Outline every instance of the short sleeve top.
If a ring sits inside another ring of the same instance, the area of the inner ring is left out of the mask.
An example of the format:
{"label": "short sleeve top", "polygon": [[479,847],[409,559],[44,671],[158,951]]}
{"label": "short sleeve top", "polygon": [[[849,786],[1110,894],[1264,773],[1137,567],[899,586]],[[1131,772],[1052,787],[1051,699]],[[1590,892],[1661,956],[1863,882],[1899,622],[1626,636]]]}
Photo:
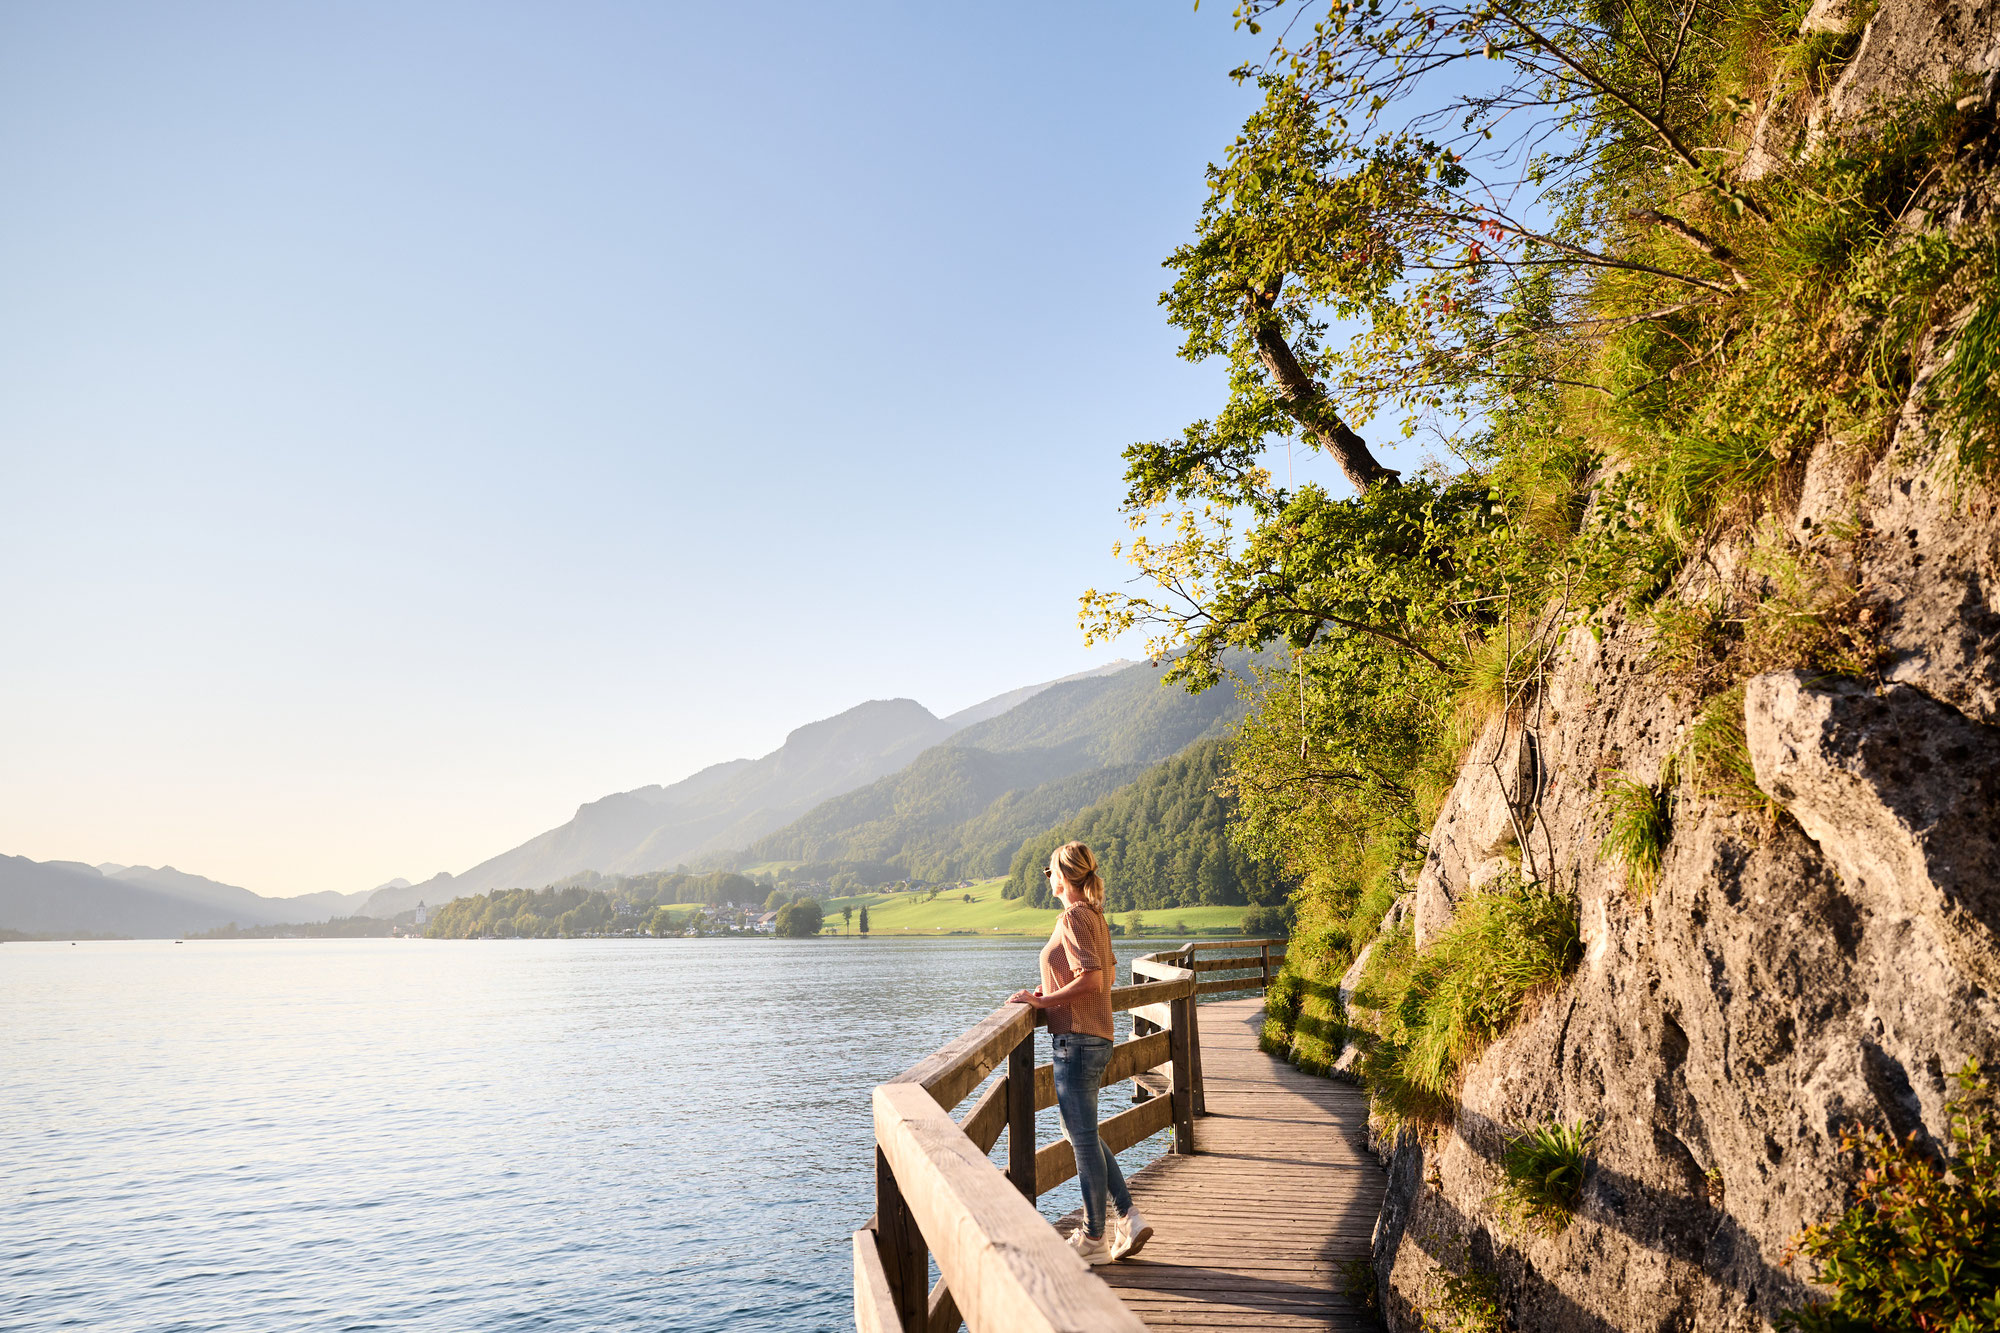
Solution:
{"label": "short sleeve top", "polygon": [[1098,985],[1065,1005],[1048,1007],[1045,1012],[1048,1029],[1053,1034],[1079,1032],[1115,1040],[1110,995],[1116,963],[1108,926],[1101,911],[1084,903],[1066,908],[1039,957],[1043,993],[1048,994],[1070,983],[1082,972],[1095,971]]}

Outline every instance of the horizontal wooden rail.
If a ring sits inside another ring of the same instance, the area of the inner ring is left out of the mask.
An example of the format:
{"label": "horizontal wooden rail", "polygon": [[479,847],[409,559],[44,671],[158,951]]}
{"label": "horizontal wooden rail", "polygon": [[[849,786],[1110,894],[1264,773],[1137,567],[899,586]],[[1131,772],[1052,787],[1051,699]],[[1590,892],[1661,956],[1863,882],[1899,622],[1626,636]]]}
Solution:
{"label": "horizontal wooden rail", "polygon": [[1031,1037],[1040,1015],[1028,1005],[1010,1004],[1001,1006],[959,1038],[896,1077],[892,1082],[917,1084],[925,1089],[946,1111],[955,1107],[1023,1040]]}
{"label": "horizontal wooden rail", "polygon": [[983,1152],[990,1151],[1007,1125],[1009,1107],[1010,1077],[1003,1076],[990,1085],[971,1111],[959,1122],[962,1131]]}
{"label": "horizontal wooden rail", "polygon": [[1197,996],[1267,989],[1267,983],[1260,975],[1244,978],[1233,978],[1200,983],[1196,989]]}
{"label": "horizontal wooden rail", "polygon": [[[1196,958],[1185,966],[1198,973],[1220,971],[1248,971],[1261,969],[1262,957],[1254,954],[1245,958]],[[1285,955],[1285,949],[1272,949],[1269,956],[1273,961],[1280,961]]]}
{"label": "horizontal wooden rail", "polygon": [[[1173,1123],[1172,1099],[1168,1097],[1149,1099],[1099,1124],[1099,1139],[1109,1151],[1116,1153],[1142,1141]],[[1075,1175],[1077,1168],[1072,1144],[1065,1138],[1039,1148],[1036,1154],[1036,1186],[1038,1194],[1049,1192]]]}
{"label": "horizontal wooden rail", "polygon": [[[1168,1065],[1171,1058],[1170,1035],[1164,1030],[1116,1044],[1101,1079],[1101,1086],[1109,1086]],[[1009,1076],[1003,1076],[991,1083],[959,1124],[962,1131],[983,1151],[990,1151],[1006,1126],[1009,1089]],[[1056,1105],[1053,1064],[1036,1065],[1033,1110],[1040,1111]],[[1044,1185],[1037,1192],[1047,1192]]]}
{"label": "horizontal wooden rail", "polygon": [[880,1256],[876,1231],[872,1225],[855,1232],[853,1238],[854,1302],[857,1333],[902,1333],[893,1297]]}

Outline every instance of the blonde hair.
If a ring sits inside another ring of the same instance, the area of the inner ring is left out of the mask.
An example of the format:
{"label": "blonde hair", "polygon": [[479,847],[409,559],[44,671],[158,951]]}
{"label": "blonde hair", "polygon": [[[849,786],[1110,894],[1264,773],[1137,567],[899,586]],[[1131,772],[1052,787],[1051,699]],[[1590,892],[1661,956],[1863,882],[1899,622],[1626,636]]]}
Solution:
{"label": "blonde hair", "polygon": [[1051,865],[1060,876],[1079,893],[1089,905],[1101,911],[1104,903],[1105,890],[1096,859],[1090,848],[1082,842],[1072,841],[1056,849],[1051,858]]}

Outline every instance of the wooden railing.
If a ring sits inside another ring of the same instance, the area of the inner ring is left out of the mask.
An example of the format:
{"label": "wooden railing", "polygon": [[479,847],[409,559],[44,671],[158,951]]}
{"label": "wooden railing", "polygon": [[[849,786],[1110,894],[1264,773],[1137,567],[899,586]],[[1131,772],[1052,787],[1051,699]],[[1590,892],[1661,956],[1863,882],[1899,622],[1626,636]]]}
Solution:
{"label": "wooden railing", "polygon": [[[873,1091],[877,1215],[853,1237],[855,1312],[859,1333],[955,1333],[961,1322],[973,1333],[1113,1333],[1145,1327],[1039,1215],[1033,1201],[1076,1174],[1074,1155],[1066,1138],[1038,1148],[1035,1113],[1055,1104],[1053,1067],[1034,1062],[1034,1033],[1043,1016],[1027,1005],[1003,1005],[949,1045]],[[1175,1154],[1195,1152],[1194,1117],[1202,1112],[1196,1003],[1200,995],[1265,987],[1284,948],[1281,939],[1188,945],[1133,961],[1134,984],[1112,988],[1112,1010],[1133,1013],[1134,1036],[1115,1045],[1101,1081],[1139,1080],[1141,1101],[1100,1124],[1100,1139],[1114,1153],[1172,1125]],[[1007,1068],[957,1121],[949,1115],[1004,1063]],[[987,1156],[1005,1131],[1008,1160],[1004,1174]],[[1201,982],[1202,972],[1259,972],[1258,976]],[[1196,955],[1221,949],[1257,953],[1241,958]],[[932,1256],[942,1277],[933,1289],[927,1278]]]}

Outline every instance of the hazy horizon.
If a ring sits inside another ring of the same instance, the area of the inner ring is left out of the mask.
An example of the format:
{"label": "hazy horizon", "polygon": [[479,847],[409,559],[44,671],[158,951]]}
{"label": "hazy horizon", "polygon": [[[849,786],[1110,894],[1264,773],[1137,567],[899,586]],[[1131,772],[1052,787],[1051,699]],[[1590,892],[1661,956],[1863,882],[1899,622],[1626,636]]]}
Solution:
{"label": "hazy horizon", "polygon": [[1196,12],[1134,4],[969,11],[912,7],[353,6],[330,12],[237,5],[13,7],[0,20],[0,152],[15,199],[0,228],[0,473],[16,509],[0,540],[0,613],[22,649],[0,666],[0,853],[177,868],[280,896],[459,871],[568,818],[579,803],[772,750],[790,729],[873,698],[914,697],[940,716],[1013,688],[1140,653],[1136,641],[1086,652],[1074,622],[1078,593],[1116,580],[1123,445],[1172,433],[1220,403],[1220,368],[1185,364],[1157,303],[1164,256],[1191,231],[1209,162],[1255,97],[1226,74],[1260,46],[1218,5]]}

